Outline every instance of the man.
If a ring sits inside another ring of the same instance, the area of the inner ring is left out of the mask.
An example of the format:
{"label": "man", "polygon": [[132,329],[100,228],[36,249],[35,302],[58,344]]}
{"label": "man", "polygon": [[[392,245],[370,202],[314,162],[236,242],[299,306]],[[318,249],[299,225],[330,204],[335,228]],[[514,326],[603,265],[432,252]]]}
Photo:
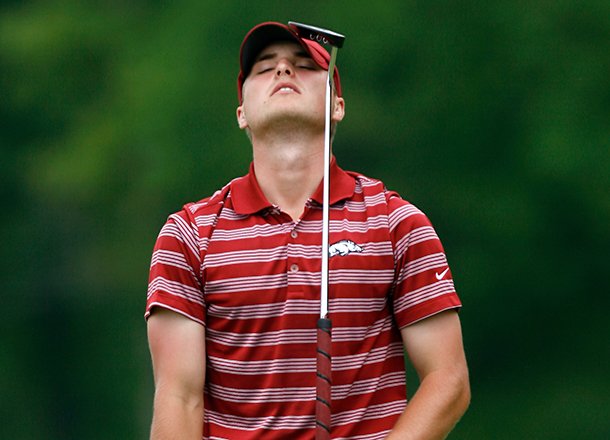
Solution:
{"label": "man", "polygon": [[[319,309],[325,86],[329,55],[319,44],[299,39],[287,26],[279,23],[262,23],[248,32],[241,46],[237,117],[239,127],[246,131],[253,147],[253,161],[248,175],[233,180],[217,193],[170,216],[160,233],[153,253],[146,313],[156,389],[151,439],[231,439],[313,439],[315,430],[316,325]],[[332,439],[444,439],[469,405],[469,384],[457,310],[460,306],[442,246],[427,218],[419,210],[372,178],[341,170],[333,159],[331,166],[329,313],[333,323]],[[403,355],[405,349],[420,378],[420,386],[407,406]],[[343,119],[345,108],[338,71],[331,117],[334,125]]]}

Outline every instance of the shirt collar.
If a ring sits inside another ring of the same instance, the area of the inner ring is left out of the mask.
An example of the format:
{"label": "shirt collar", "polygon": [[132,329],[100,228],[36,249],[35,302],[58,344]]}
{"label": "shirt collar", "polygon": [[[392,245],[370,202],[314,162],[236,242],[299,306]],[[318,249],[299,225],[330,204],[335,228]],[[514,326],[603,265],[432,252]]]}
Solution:
{"label": "shirt collar", "polygon": [[[354,193],[356,183],[355,178],[346,172],[337,165],[335,156],[332,156],[330,166],[330,206],[342,200],[352,197]],[[312,199],[321,205],[323,201],[323,182],[321,181],[317,189],[313,194]]]}
{"label": "shirt collar", "polygon": [[250,215],[273,206],[266,198],[259,186],[255,174],[253,161],[250,165],[248,174],[238,179],[236,179],[230,184],[231,190],[231,195],[234,211],[238,214]]}
{"label": "shirt collar", "polygon": [[[253,163],[251,163],[248,174],[231,182],[230,187],[234,211],[238,214],[248,215],[253,214],[273,206],[266,198],[259,186],[256,177]],[[350,197],[354,194],[355,188],[355,178],[343,170],[337,165],[335,157],[333,155],[330,165],[330,186],[331,190],[330,197],[330,203],[331,205]],[[322,204],[323,192],[323,182],[321,182],[311,198],[317,203]]]}

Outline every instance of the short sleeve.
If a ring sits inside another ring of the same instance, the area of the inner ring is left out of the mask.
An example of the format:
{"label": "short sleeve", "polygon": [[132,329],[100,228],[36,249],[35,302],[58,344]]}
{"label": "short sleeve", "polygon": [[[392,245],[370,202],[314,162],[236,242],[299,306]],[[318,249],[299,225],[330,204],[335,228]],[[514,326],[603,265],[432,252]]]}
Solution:
{"label": "short sleeve", "polygon": [[200,323],[205,326],[205,304],[200,273],[201,259],[199,249],[199,243],[196,225],[190,219],[186,209],[169,217],[159,234],[152,254],[145,314],[146,320],[154,307],[161,307],[172,310]]}
{"label": "short sleeve", "polygon": [[396,193],[388,193],[390,232],[394,249],[395,267],[396,265],[393,294],[393,310],[398,326],[402,328],[445,310],[461,308],[461,302],[456,292],[451,273],[443,247],[430,221],[417,207],[402,199]]}

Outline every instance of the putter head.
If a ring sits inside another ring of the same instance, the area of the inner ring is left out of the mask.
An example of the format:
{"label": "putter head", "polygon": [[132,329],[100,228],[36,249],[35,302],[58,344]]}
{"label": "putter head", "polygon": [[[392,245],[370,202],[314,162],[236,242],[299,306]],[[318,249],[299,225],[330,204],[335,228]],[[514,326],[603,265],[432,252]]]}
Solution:
{"label": "putter head", "polygon": [[289,26],[293,28],[299,36],[304,39],[309,39],[324,45],[329,45],[338,48],[342,48],[345,38],[345,36],[329,30],[310,25],[289,21]]}

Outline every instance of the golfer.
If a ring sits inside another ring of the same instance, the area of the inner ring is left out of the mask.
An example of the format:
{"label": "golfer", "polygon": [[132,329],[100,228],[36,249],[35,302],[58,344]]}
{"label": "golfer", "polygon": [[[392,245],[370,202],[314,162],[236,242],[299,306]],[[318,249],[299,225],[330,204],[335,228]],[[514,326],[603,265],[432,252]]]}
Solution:
{"label": "golfer", "polygon": [[[320,311],[320,278],[325,115],[325,93],[329,53],[315,41],[301,39],[286,25],[271,22],[259,24],[247,33],[241,47],[236,121],[251,141],[253,158],[248,174],[233,180],[210,197],[189,204],[170,216],[160,232],[153,252],[145,316],[156,386],[151,439],[314,439],[316,427],[316,325]],[[333,156],[330,171],[329,316],[332,321],[332,420],[330,430],[332,439],[444,439],[469,406],[469,382],[457,309],[461,306],[441,242],[424,213],[375,179],[341,169]],[[333,78],[335,92],[331,112],[333,131],[346,112],[338,70]],[[420,377],[420,386],[407,397],[404,351]]]}

